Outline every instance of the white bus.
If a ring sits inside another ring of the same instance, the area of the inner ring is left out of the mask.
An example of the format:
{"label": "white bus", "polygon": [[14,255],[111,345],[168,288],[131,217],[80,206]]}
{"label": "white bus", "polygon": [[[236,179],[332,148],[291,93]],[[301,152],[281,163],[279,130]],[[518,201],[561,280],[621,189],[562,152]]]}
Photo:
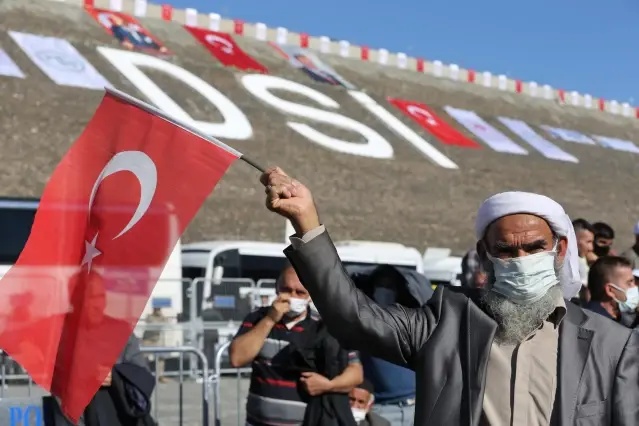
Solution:
{"label": "white bus", "polygon": [[[198,279],[196,286],[196,316],[200,318],[203,307],[208,301],[212,301],[222,321],[239,322],[254,306],[252,302],[256,296],[273,297],[275,293],[274,282],[286,262],[283,252],[287,245],[283,243],[250,241],[208,241],[182,245],[182,260],[183,274],[185,278]],[[363,241],[337,241],[335,245],[342,261],[346,265],[366,265],[387,264],[423,272],[423,262],[422,255],[417,249],[394,243]],[[185,284],[182,291],[182,310],[188,319],[190,314],[188,285]],[[260,286],[257,290],[250,288],[249,280]]]}
{"label": "white bus", "polygon": [[438,285],[442,285],[461,286],[460,278],[462,271],[462,257],[452,255],[452,251],[447,248],[427,248],[423,255],[424,273],[434,287]]}

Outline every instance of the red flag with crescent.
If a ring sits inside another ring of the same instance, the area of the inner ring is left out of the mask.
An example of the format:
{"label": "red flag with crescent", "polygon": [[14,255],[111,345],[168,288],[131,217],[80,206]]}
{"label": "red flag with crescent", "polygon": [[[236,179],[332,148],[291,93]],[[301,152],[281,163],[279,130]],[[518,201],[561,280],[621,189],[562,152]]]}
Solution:
{"label": "red flag with crescent", "polygon": [[445,144],[458,146],[468,148],[481,149],[482,145],[467,137],[436,115],[435,111],[421,103],[413,101],[390,98],[389,96],[388,101],[416,122],[423,128],[434,135],[438,139]]}
{"label": "red flag with crescent", "polygon": [[59,164],[45,187],[28,242],[15,265],[0,281],[0,299],[20,301],[0,306],[0,347],[25,368],[35,382],[59,398],[62,410],[75,423],[95,394],[115,370],[113,366],[120,356],[174,247],[187,225],[230,166],[242,154],[223,144],[196,134],[123,96],[108,91],[90,123]]}
{"label": "red flag with crescent", "polygon": [[244,71],[254,71],[262,73],[268,73],[268,69],[262,64],[243,50],[240,47],[229,34],[195,27],[185,26],[184,28],[189,32],[214,56],[226,67],[234,67]]}

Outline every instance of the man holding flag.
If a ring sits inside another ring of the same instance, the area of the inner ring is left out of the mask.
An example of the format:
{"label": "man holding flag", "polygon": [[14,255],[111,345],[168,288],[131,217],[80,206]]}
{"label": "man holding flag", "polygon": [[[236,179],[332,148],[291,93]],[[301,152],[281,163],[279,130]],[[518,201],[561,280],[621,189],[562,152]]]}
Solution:
{"label": "man holding flag", "polygon": [[330,333],[345,346],[414,370],[418,382],[415,406],[415,424],[486,426],[513,425],[564,426],[589,425],[614,426],[635,426],[639,423],[639,334],[568,302],[581,288],[576,239],[571,221],[559,203],[543,195],[521,192],[505,192],[489,197],[479,208],[476,221],[477,248],[489,279],[485,288],[474,289],[439,286],[426,305],[413,309],[396,304],[382,307],[357,289],[343,266],[326,228],[322,226],[310,190],[277,167],[262,174],[261,181],[266,188],[266,207],[291,221],[296,233],[285,253],[318,309]]}

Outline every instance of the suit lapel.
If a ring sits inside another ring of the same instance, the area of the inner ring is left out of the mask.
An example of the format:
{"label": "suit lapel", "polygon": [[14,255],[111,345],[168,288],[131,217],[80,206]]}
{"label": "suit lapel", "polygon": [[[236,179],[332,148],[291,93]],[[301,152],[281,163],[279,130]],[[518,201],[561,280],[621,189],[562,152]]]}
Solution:
{"label": "suit lapel", "polygon": [[567,303],[567,313],[560,327],[559,337],[558,387],[554,413],[559,414],[560,425],[566,426],[571,424],[575,412],[579,388],[584,370],[589,354],[594,331],[583,327],[587,318],[580,309],[571,303]]}

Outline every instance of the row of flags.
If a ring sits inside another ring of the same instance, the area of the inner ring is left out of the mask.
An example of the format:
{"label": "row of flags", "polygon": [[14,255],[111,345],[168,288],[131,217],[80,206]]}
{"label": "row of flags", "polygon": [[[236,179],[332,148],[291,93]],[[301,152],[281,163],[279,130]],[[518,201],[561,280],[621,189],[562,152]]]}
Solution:
{"label": "row of flags", "polygon": [[[122,47],[160,56],[169,56],[175,54],[146,29],[141,24],[136,18],[125,13],[95,8],[86,8],[87,12],[110,34],[119,42]],[[217,31],[187,25],[183,27],[196,39],[216,58],[225,66],[237,68],[244,71],[267,73],[268,69],[244,51],[229,34]]]}
{"label": "row of flags", "polygon": [[[445,106],[442,111],[459,123],[468,133],[463,133],[457,130],[442,116],[432,108],[418,101],[402,99],[387,98],[391,104],[444,144],[465,148],[479,149],[484,146],[477,141],[498,152],[526,156],[530,151],[473,111]],[[73,45],[64,39],[10,31],[9,35],[35,64],[56,84],[98,90],[113,87]],[[598,145],[624,152],[639,153],[639,148],[630,141],[601,136],[588,136],[573,130],[543,126],[536,129],[523,121],[507,117],[495,117],[498,123],[533,149],[549,159],[574,163],[578,162],[577,158],[562,149],[549,139],[592,145]],[[342,87],[353,92],[359,89],[313,53],[300,47],[288,45],[283,46],[272,43],[273,49],[312,80]],[[224,65],[266,73],[269,71],[245,52],[238,53],[238,47],[230,35],[197,28],[186,28],[211,51]],[[0,49],[0,74],[24,79],[24,74],[5,52]],[[162,63],[164,59],[151,56],[140,56]],[[126,74],[127,69],[117,69]],[[103,48],[99,47],[99,51],[104,55]]]}

